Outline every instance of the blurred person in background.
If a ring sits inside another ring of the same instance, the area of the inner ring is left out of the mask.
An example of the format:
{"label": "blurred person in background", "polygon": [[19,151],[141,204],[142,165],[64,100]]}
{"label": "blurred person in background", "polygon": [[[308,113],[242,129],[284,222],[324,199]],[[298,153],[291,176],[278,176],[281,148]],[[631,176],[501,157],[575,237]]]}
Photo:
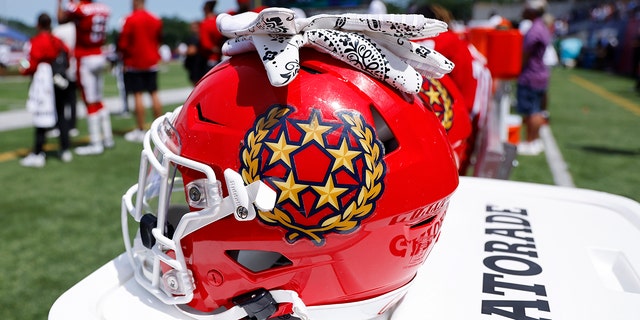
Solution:
{"label": "blurred person in background", "polygon": [[[19,72],[23,75],[29,75],[34,77],[29,90],[28,109],[30,103],[35,103],[36,112],[40,112],[47,102],[55,108],[55,115],[48,116],[46,123],[40,121],[39,115],[34,114],[35,137],[34,147],[31,153],[20,161],[21,166],[32,167],[44,167],[46,158],[43,148],[47,131],[56,124],[59,131],[60,149],[60,157],[63,162],[68,162],[72,160],[72,155],[69,149],[69,136],[67,123],[64,119],[64,113],[65,103],[63,89],[53,84],[53,74],[50,66],[45,74],[41,64],[51,65],[61,50],[69,51],[65,44],[51,33],[51,17],[45,13],[41,13],[37,19],[37,34],[30,40],[28,48],[28,61],[19,67]],[[56,117],[63,120],[56,122]]]}
{"label": "blurred person in background", "polygon": [[544,151],[544,146],[540,138],[539,131],[545,120],[542,110],[550,77],[550,69],[544,62],[544,54],[551,41],[551,33],[543,18],[546,6],[546,0],[527,0],[522,15],[523,19],[532,20],[531,26],[524,35],[522,69],[517,81],[517,112],[522,115],[525,128],[525,140],[518,145],[518,153],[522,155],[537,155]]}
{"label": "blurred person in background", "polygon": [[192,21],[190,25],[191,32],[185,41],[186,47],[183,65],[188,74],[188,78],[192,85],[195,85],[198,81],[204,75],[206,64],[205,58],[199,54],[199,29],[200,21]]}
{"label": "blurred person in background", "polygon": [[214,0],[212,1],[206,1],[203,6],[204,19],[202,21],[199,28],[199,52],[205,60],[205,70],[203,74],[206,74],[209,70],[220,62],[222,57],[221,48],[226,38],[219,32],[217,25],[217,16],[214,11],[217,2]]}
{"label": "blurred person in background", "polygon": [[132,0],[133,11],[125,20],[118,41],[117,49],[122,55],[124,71],[124,79],[126,91],[134,96],[134,102],[136,125],[136,129],[125,134],[124,138],[131,142],[142,142],[146,133],[144,95],[145,91],[151,96],[152,110],[154,119],[162,114],[162,106],[158,94],[157,74],[161,57],[159,53],[162,34],[162,20],[145,9],[145,0]]}
{"label": "blurred person in background", "polygon": [[[556,50],[553,44],[554,24],[554,17],[548,13],[543,13],[542,19],[545,23],[549,29],[552,36],[552,40],[547,46],[544,53],[543,57],[543,61],[546,66],[550,68],[556,66],[559,62],[559,58]],[[547,108],[548,104],[548,93],[545,91],[541,106],[541,112],[544,119],[545,123],[548,123],[550,116],[550,114]],[[526,18],[519,23],[518,28],[520,32],[523,36],[528,32],[534,22]]]}
{"label": "blurred person in background", "polygon": [[[76,60],[73,54],[73,51],[75,47],[76,35],[75,25],[72,23],[66,23],[58,25],[52,29],[52,33],[61,40],[63,41],[69,50],[69,68],[67,71],[67,79],[69,83],[68,87],[64,90],[63,95],[65,105],[64,118],[68,122],[69,134],[70,137],[75,137],[79,135],[79,132],[77,128],[77,75],[76,77],[77,69]],[[52,130],[47,133],[53,133],[52,136],[56,136],[59,134],[59,130]],[[57,121],[61,121],[60,117]]]}
{"label": "blurred person in background", "polygon": [[0,44],[0,75],[4,75],[6,72],[7,66],[9,62],[9,56],[11,49],[12,48],[8,45],[4,43]]}
{"label": "blurred person in background", "polygon": [[[130,118],[130,113],[131,111],[128,98],[128,94],[125,87],[124,82],[124,78],[123,63],[121,55],[117,50],[116,45],[108,45],[109,49],[107,55],[107,60],[109,61],[111,74],[115,79],[118,92],[122,105],[120,109],[119,116],[123,118]],[[117,44],[121,30],[122,25],[124,21],[120,21],[119,26],[118,32],[115,37],[114,42]]]}
{"label": "blurred person in background", "polygon": [[111,11],[107,5],[89,0],[70,0],[64,5],[62,0],[58,0],[58,23],[74,22],[76,28],[76,46],[74,50],[77,66],[77,80],[80,87],[82,97],[87,109],[87,120],[90,144],[76,148],[75,152],[79,155],[93,155],[103,153],[104,148],[112,148],[115,144],[113,138],[110,115],[109,111],[103,106],[104,73],[108,64],[107,58],[101,47],[106,44],[107,30],[107,24]]}

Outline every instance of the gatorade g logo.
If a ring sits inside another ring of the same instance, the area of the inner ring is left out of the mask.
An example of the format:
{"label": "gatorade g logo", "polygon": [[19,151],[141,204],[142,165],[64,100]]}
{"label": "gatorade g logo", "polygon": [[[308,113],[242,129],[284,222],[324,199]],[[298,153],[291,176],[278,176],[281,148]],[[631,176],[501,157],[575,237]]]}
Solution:
{"label": "gatorade g logo", "polygon": [[386,168],[383,158],[383,148],[372,127],[368,125],[360,114],[343,110],[335,114],[335,119],[325,120],[319,110],[313,110],[303,119],[298,119],[292,106],[274,105],[255,121],[253,129],[246,134],[241,152],[241,174],[246,184],[261,179],[278,193],[277,204],[271,212],[258,212],[259,219],[264,223],[286,229],[286,240],[292,243],[303,238],[309,239],[317,245],[323,245],[327,233],[349,233],[357,231],[360,223],[374,212],[376,200],[383,194]]}

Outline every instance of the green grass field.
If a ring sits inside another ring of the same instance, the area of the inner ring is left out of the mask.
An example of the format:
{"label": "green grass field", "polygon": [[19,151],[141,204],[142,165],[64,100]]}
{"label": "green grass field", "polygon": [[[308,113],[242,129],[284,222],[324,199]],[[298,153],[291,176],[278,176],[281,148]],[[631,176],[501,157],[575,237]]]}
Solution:
{"label": "green grass field", "polygon": [[[549,91],[550,95],[549,109],[551,113],[550,125],[557,143],[568,166],[569,171],[577,187],[604,191],[628,197],[640,202],[640,174],[637,170],[640,164],[640,97],[633,89],[635,83],[629,78],[615,76],[600,72],[581,70],[555,69],[553,75]],[[527,181],[552,184],[553,180],[547,167],[544,155],[532,157],[518,157],[519,166],[513,170],[512,180]]]}
{"label": "green grass field", "polygon": [[[113,116],[113,127],[116,134],[116,148],[99,156],[87,157],[75,157],[71,163],[63,163],[57,159],[55,151],[50,151],[46,167],[39,169],[21,167],[15,154],[25,154],[32,145],[33,131],[29,128],[0,133],[0,178],[3,190],[0,194],[0,237],[5,243],[0,248],[0,285],[4,292],[0,296],[0,319],[46,319],[49,309],[57,297],[90,273],[124,251],[120,229],[120,198],[128,187],[137,181],[141,145],[124,141],[122,134],[133,127],[134,119],[124,119]],[[556,69],[554,73],[550,95],[551,127],[577,187],[600,190],[622,195],[640,201],[639,185],[640,145],[640,97],[633,90],[633,80],[590,71]],[[543,155],[532,157],[518,157],[519,165],[512,172],[512,180],[552,184],[553,180]],[[7,110],[21,104],[26,94],[25,85],[8,88],[5,82],[0,88],[0,110]],[[160,83],[163,88],[188,86],[186,75],[179,65],[169,65],[166,72],[161,73]],[[580,84],[577,79],[587,80],[604,88],[612,95],[606,96]],[[79,120],[81,137],[75,139],[76,144],[86,138],[86,121]],[[107,94],[114,95],[116,91],[113,82],[107,82]],[[613,101],[614,97],[626,99]]]}

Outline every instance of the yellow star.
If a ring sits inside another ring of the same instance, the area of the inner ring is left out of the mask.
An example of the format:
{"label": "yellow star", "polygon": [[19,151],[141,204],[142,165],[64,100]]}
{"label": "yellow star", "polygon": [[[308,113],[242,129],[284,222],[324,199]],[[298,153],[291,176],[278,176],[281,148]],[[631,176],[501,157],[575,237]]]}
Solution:
{"label": "yellow star", "polygon": [[290,199],[298,206],[300,206],[299,195],[300,191],[301,192],[308,187],[305,185],[296,184],[295,180],[292,173],[290,173],[286,181],[274,181],[274,184],[281,190],[278,202],[279,203],[285,200]]}
{"label": "yellow star", "polygon": [[266,142],[266,144],[273,152],[272,156],[271,156],[269,164],[272,164],[279,160],[283,160],[291,168],[290,153],[298,148],[296,147],[298,146],[288,145],[285,136],[284,138],[284,133],[281,133],[279,137],[277,142]]}
{"label": "yellow star", "polygon": [[346,140],[347,139],[343,139],[341,145],[339,149],[326,149],[335,159],[335,161],[332,170],[333,172],[337,168],[343,167],[343,166],[347,168],[350,172],[355,173],[352,162],[355,157],[359,155],[360,152],[351,150],[350,151],[347,145]]}
{"label": "yellow star", "polygon": [[324,146],[323,140],[321,135],[332,128],[329,126],[324,126],[319,124],[318,115],[314,113],[311,123],[307,124],[299,124],[299,127],[305,131],[305,136],[304,136],[302,144],[304,144],[312,140],[317,141],[320,145]]}
{"label": "yellow star", "polygon": [[335,187],[333,182],[333,178],[330,176],[325,186],[314,186],[312,187],[320,196],[318,203],[316,207],[320,207],[325,204],[328,203],[334,207],[335,209],[339,209],[338,197],[349,189],[345,188],[341,188]]}
{"label": "yellow star", "polygon": [[430,86],[428,91],[425,92],[425,95],[429,97],[429,105],[433,105],[434,104],[439,103],[440,92],[435,91],[433,86]]}

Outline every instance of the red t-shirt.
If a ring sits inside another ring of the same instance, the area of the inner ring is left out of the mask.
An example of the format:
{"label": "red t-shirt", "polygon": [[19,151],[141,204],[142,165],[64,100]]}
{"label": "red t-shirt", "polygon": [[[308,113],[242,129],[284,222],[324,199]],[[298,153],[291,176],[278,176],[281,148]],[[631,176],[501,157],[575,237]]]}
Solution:
{"label": "red t-shirt", "polygon": [[70,20],[74,22],[76,26],[76,39],[75,56],[79,58],[84,56],[102,54],[102,46],[106,43],[107,33],[107,22],[110,15],[110,11],[109,7],[101,3],[96,3],[89,0],[82,0],[78,3],[68,3],[65,10]]}
{"label": "red t-shirt", "polygon": [[224,40],[224,36],[220,33],[217,27],[217,16],[206,17],[201,23],[199,35],[201,54],[209,61],[219,62],[221,58],[221,47]]}
{"label": "red t-shirt", "polygon": [[30,39],[30,47],[28,55],[29,63],[30,63],[29,67],[21,72],[24,75],[33,75],[37,69],[38,64],[44,62],[49,63],[53,62],[58,54],[61,47],[68,51],[68,49],[64,43],[58,38],[54,36],[49,32],[42,31]]}
{"label": "red t-shirt", "polygon": [[125,19],[118,41],[117,47],[122,54],[123,62],[125,69],[144,70],[154,69],[157,65],[161,58],[159,53],[162,31],[162,20],[145,10],[135,10]]}
{"label": "red t-shirt", "polygon": [[420,44],[434,49],[453,62],[456,65],[449,75],[456,84],[464,97],[466,107],[470,114],[473,109],[473,105],[475,100],[477,81],[474,77],[472,64],[473,58],[468,48],[468,43],[457,36],[454,32],[448,30],[435,37],[415,41]]}

